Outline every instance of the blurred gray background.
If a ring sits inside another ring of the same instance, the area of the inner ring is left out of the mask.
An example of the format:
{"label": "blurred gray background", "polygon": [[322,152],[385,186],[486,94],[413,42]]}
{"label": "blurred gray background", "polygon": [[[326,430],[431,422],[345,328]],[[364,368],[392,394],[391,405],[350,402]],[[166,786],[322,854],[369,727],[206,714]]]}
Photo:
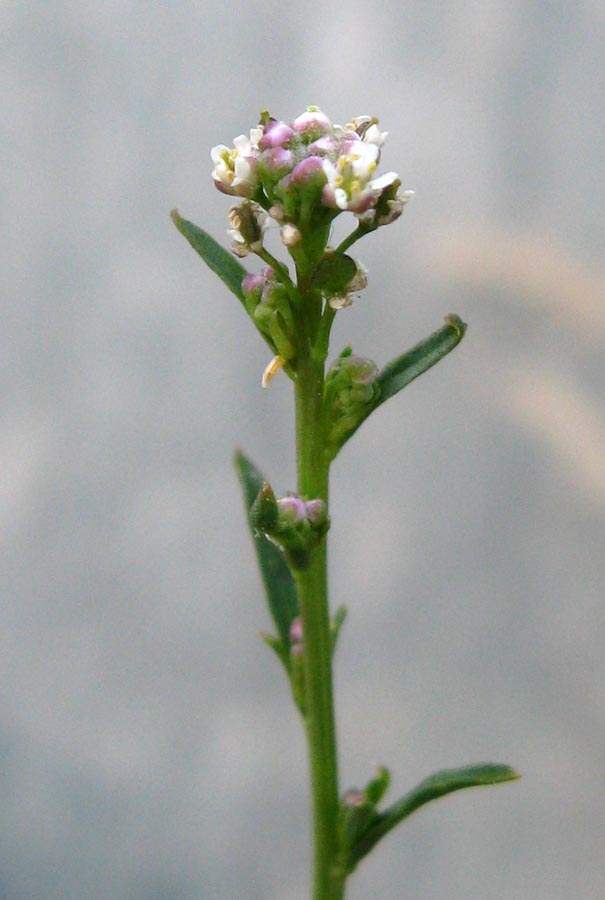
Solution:
{"label": "blurred gray background", "polygon": [[224,241],[229,201],[211,184],[209,148],[253,127],[262,108],[289,120],[315,102],[337,123],[368,112],[389,132],[381,171],[396,170],[416,195],[400,221],[357,245],[371,279],[360,301],[337,316],[334,352],[346,344],[382,364],[459,313],[471,326],[462,347],[373,416],[333,466],[331,555],[333,601],[350,607],[337,656],[337,693],[343,787],[364,784],[379,761],[393,768],[392,799],[435,769],[485,760],[511,762],[525,774],[515,785],[457,794],[421,811],[380,846],[351,882],[350,900],[599,900],[605,896],[605,591],[605,458],[604,70],[605,14],[602,2],[370,2],[361,4],[86,2],[0,4],[2,247],[0,506],[2,516],[0,890],[2,900],[305,900],[309,857],[306,760],[302,732],[277,663],[256,635],[269,627],[232,463],[233,448],[241,444],[282,493],[294,487],[291,392],[285,376],[259,388],[268,353],[235,300],[203,265],[168,220],[173,206]]}

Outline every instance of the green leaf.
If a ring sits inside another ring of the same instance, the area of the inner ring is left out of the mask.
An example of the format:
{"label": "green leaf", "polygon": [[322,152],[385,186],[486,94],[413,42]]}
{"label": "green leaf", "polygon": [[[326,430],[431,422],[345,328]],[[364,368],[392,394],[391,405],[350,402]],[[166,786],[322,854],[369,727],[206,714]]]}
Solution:
{"label": "green leaf", "polygon": [[[243,278],[248,274],[245,268],[224,248],[200,227],[181,217],[176,209],[171,212],[171,218],[178,229],[213,272],[218,276],[239,300],[259,332],[274,354],[277,354],[277,348],[272,338],[261,330],[246,305],[246,300],[242,288]],[[284,370],[290,374],[290,369],[287,365]]]}
{"label": "green leaf", "polygon": [[171,213],[171,217],[176,227],[213,272],[217,275],[244,305],[244,295],[242,289],[242,282],[247,273],[245,268],[238,262],[236,258],[202,229],[179,215],[175,208]]}
{"label": "green leaf", "polygon": [[380,373],[377,380],[380,387],[380,394],[374,408],[376,408],[442,359],[458,345],[464,336],[467,326],[457,315],[451,314],[445,318],[445,325],[440,329],[396,359],[387,364]]}
{"label": "green leaf", "polygon": [[348,433],[344,435],[341,442],[333,454],[334,457],[344,445],[373,411],[442,359],[458,345],[464,336],[467,326],[457,315],[451,314],[445,318],[445,325],[440,329],[397,358],[388,363],[379,373],[375,381],[376,389],[374,398]]}
{"label": "green leaf", "polygon": [[[291,622],[298,614],[298,604],[295,584],[282,552],[251,524],[250,526],[258,561],[270,611],[283,647],[288,651],[290,646],[289,631]],[[264,477],[249,459],[239,450],[234,459],[243,491],[246,510],[248,517],[254,501],[265,483]]]}
{"label": "green leaf", "polygon": [[350,851],[348,866],[348,873],[352,872],[361,859],[368,854],[378,842],[383,837],[397,825],[419,808],[433,800],[455,791],[470,787],[490,785],[520,779],[520,774],[507,765],[487,763],[465,767],[440,771],[428,777],[398,801],[380,813],[371,826]]}

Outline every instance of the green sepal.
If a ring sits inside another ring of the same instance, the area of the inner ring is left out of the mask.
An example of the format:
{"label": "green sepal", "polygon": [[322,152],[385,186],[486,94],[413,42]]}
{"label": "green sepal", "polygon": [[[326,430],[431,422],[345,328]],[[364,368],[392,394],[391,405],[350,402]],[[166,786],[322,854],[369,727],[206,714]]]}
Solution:
{"label": "green sepal", "polygon": [[[270,612],[283,647],[289,652],[290,645],[289,632],[291,623],[298,614],[298,604],[295,584],[283,554],[263,533],[259,533],[251,522],[250,527]],[[236,451],[235,462],[244,495],[245,506],[248,517],[255,500],[265,483],[265,479],[256,467],[241,451]]]}
{"label": "green sepal", "polygon": [[268,482],[264,481],[262,486],[253,503],[249,511],[249,518],[250,524],[255,531],[266,534],[271,532],[277,527],[278,521],[278,508],[274,493]]}
{"label": "green sepal", "polygon": [[172,220],[177,228],[208,266],[225,284],[245,307],[244,294],[242,288],[242,282],[247,273],[246,270],[236,258],[200,227],[181,217],[175,208],[171,213]]}
{"label": "green sepal", "polygon": [[342,625],[344,622],[348,613],[347,606],[341,605],[336,611],[330,622],[330,632],[332,653],[334,653],[337,641]]}
{"label": "green sepal", "polygon": [[422,806],[449,793],[470,787],[491,785],[519,779],[521,775],[509,766],[500,764],[488,763],[440,771],[428,777],[398,801],[378,814],[370,825],[351,848],[347,862],[347,872],[351,873],[362,858],[366,856],[383,837],[402,821]]}
{"label": "green sepal", "polygon": [[377,768],[377,776],[369,782],[364,789],[364,793],[368,801],[376,805],[382,800],[389,787],[391,778],[389,770],[383,766]]}

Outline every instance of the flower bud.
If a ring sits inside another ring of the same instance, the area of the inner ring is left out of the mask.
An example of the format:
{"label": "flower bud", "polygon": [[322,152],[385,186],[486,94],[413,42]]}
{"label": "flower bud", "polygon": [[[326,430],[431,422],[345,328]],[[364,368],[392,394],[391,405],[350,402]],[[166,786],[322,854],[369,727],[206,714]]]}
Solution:
{"label": "flower bud", "polygon": [[272,267],[266,266],[257,274],[250,273],[245,276],[242,281],[242,290],[244,294],[257,296],[260,301],[263,294],[269,291],[275,280],[275,273]]}
{"label": "flower bud", "polygon": [[289,147],[293,137],[295,136],[295,131],[284,122],[274,119],[270,119],[264,127],[264,135],[260,138],[258,146],[261,151],[276,148],[280,148]]}
{"label": "flower bud", "polygon": [[361,839],[371,825],[376,819],[378,814],[375,806],[368,802],[365,793],[356,789],[350,789],[341,797],[340,801],[342,836],[345,847],[352,847]]}
{"label": "flower bud", "polygon": [[320,499],[313,499],[305,503],[306,511],[306,517],[313,528],[322,528],[326,523],[328,518],[327,515],[326,505],[324,501]]}
{"label": "flower bud", "polygon": [[281,233],[281,240],[286,247],[294,247],[298,245],[302,238],[301,232],[296,226],[291,223],[285,223],[281,228],[280,235]]}
{"label": "flower bud", "polygon": [[309,156],[297,164],[294,168],[290,176],[290,183],[299,184],[303,185],[314,182],[319,182],[323,183],[325,179],[323,171],[323,162],[320,156]]}
{"label": "flower bud", "polygon": [[277,500],[277,506],[279,517],[279,524],[281,528],[290,527],[304,521],[306,517],[306,508],[304,502],[298,497],[291,495]]}
{"label": "flower bud", "polygon": [[266,283],[261,295],[260,302],[252,300],[247,303],[247,308],[252,310],[253,319],[261,333],[270,338],[277,352],[277,357],[281,358],[281,365],[293,358],[295,351],[294,339],[296,328],[296,322],[292,312],[290,299],[287,288],[275,279]]}
{"label": "flower bud", "polygon": [[329,423],[328,440],[328,451],[331,458],[335,456],[342,445],[373,409],[378,398],[379,388],[377,383],[378,369],[373,361],[359,356],[353,356],[349,347],[331,366],[326,376],[324,394],[327,419]]}
{"label": "flower bud", "polygon": [[266,151],[263,155],[261,161],[262,169],[274,179],[282,177],[292,170],[295,164],[295,159],[293,154],[290,150],[282,148],[275,148]]}
{"label": "flower bud", "polygon": [[354,788],[346,791],[343,796],[341,801],[344,807],[353,807],[360,806],[367,801],[363,792]]}
{"label": "flower bud", "polygon": [[292,129],[299,135],[300,135],[305,143],[309,143],[330,132],[332,128],[332,124],[328,117],[316,106],[309,106],[306,111],[297,117],[292,123]]}
{"label": "flower bud", "polygon": [[293,619],[290,625],[289,633],[290,643],[301,643],[303,639],[303,630],[302,621],[299,615]]}

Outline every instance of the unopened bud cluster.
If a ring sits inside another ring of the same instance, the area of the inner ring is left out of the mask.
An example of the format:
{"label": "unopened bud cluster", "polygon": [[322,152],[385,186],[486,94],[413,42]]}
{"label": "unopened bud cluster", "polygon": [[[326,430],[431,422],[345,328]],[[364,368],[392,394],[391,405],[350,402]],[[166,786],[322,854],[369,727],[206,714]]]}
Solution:
{"label": "unopened bud cluster", "polygon": [[257,274],[250,274],[244,277],[242,285],[246,306],[258,329],[272,341],[280,357],[285,361],[292,359],[295,353],[296,325],[288,286],[279,281],[273,268],[267,265]]}
{"label": "unopened bud cluster", "polygon": [[295,568],[306,568],[309,550],[321,540],[329,528],[329,521],[325,502],[319,498],[306,501],[295,495],[288,495],[277,500],[269,484],[265,482],[250,511],[250,517],[253,527],[283,549],[290,564]]}
{"label": "unopened bud cluster", "polygon": [[376,404],[380,392],[377,380],[379,372],[375,363],[368,359],[352,354],[349,347],[342,355],[335,360],[326,374],[324,393],[326,419],[328,423],[327,452],[334,457],[344,442],[369,414]]}

